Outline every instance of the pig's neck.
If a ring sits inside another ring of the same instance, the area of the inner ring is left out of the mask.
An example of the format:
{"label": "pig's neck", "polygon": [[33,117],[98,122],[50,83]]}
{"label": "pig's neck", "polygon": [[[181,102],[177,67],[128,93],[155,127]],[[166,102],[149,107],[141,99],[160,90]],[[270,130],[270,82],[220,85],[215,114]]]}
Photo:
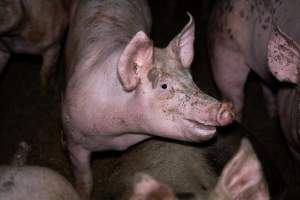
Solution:
{"label": "pig's neck", "polygon": [[95,90],[94,94],[98,92],[99,96],[93,97],[94,101],[94,105],[105,105],[105,107],[99,106],[90,109],[98,109],[97,114],[99,118],[102,118],[103,113],[105,113],[105,118],[110,119],[109,126],[104,128],[109,132],[120,132],[120,130],[127,132],[145,132],[146,130],[144,127],[146,120],[143,114],[142,103],[139,97],[138,91],[136,90],[129,92],[125,91],[119,79],[118,72],[118,62],[124,47],[120,46],[118,50],[114,50],[113,53],[108,53],[109,56],[104,60],[100,59],[95,63],[95,67],[91,70],[91,74],[92,78],[89,76],[90,85],[97,84]]}

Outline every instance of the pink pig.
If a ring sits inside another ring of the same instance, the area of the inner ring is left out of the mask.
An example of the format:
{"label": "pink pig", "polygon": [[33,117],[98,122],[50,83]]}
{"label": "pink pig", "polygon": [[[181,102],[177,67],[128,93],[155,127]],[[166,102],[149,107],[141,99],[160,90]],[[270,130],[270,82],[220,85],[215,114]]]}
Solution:
{"label": "pink pig", "polygon": [[208,35],[209,39],[209,49],[213,72],[216,83],[221,92],[222,97],[232,101],[237,113],[237,120],[242,121],[242,112],[244,104],[245,86],[249,75],[251,71],[258,75],[269,114],[272,116],[277,116],[276,94],[278,87],[278,81],[273,77],[268,68],[267,57],[267,48],[269,40],[272,34],[273,24],[277,24],[287,33],[295,37],[299,38],[299,30],[298,23],[300,5],[298,0],[267,0],[221,0],[217,2],[210,19]]}
{"label": "pink pig", "polygon": [[75,11],[68,36],[66,55],[67,69],[67,83],[62,105],[62,119],[72,163],[73,163],[77,189],[83,199],[90,199],[93,184],[90,163],[90,155],[92,151],[124,150],[133,145],[154,136],[164,137],[178,140],[198,142],[208,140],[215,135],[217,126],[223,126],[232,122],[234,118],[234,113],[231,103],[226,102],[222,103],[202,92],[195,84],[190,73],[190,68],[194,53],[193,48],[195,27],[193,19],[189,14],[190,20],[180,33],[172,40],[166,48],[156,48],[148,37],[151,24],[151,19],[148,5],[145,0],[135,0],[109,1],[104,0],[100,1],[79,1]]}

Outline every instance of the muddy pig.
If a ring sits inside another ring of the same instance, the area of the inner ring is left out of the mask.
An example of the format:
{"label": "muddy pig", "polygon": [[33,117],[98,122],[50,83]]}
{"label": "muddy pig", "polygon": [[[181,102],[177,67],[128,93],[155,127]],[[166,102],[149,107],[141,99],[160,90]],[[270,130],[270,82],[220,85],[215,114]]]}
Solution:
{"label": "muddy pig", "polygon": [[209,26],[210,26],[208,34],[210,47],[209,48],[213,72],[216,83],[221,92],[223,97],[232,101],[237,111],[237,119],[242,120],[242,114],[244,95],[244,88],[250,71],[254,72],[260,77],[263,93],[269,114],[273,117],[277,115],[276,93],[278,88],[278,81],[273,77],[268,69],[267,60],[267,45],[272,34],[273,24],[279,25],[284,32],[288,34],[299,43],[300,41],[300,26],[298,22],[300,5],[298,0],[228,0],[222,0],[217,2],[210,19]]}
{"label": "muddy pig", "polygon": [[92,188],[92,175],[90,167],[90,155],[92,151],[124,150],[133,145],[153,136],[159,136],[178,140],[198,142],[208,140],[216,134],[216,126],[223,126],[233,122],[234,113],[231,103],[218,101],[202,92],[195,84],[190,73],[190,66],[193,60],[194,22],[192,17],[183,29],[169,44],[166,48],[155,48],[148,36],[151,24],[151,19],[148,5],[145,0],[124,0],[120,1],[100,0],[98,1],[79,1],[76,7],[69,31],[66,52],[67,74],[65,91],[62,104],[62,119],[72,163],[73,163],[77,189],[83,199],[89,199]]}
{"label": "muddy pig", "polygon": [[15,155],[12,165],[0,166],[0,199],[3,200],[79,200],[79,197],[75,190],[72,186],[63,176],[52,170],[46,167],[32,166],[25,165],[26,159],[29,149],[27,143],[21,143],[18,151]]}
{"label": "muddy pig", "polygon": [[273,32],[268,45],[268,64],[269,68],[272,73],[278,80],[284,82],[279,85],[279,90],[277,95],[278,109],[279,113],[279,117],[282,128],[287,140],[289,148],[299,164],[300,162],[300,104],[299,78],[300,62],[300,49],[298,43],[285,33],[281,31],[279,27],[274,26]]}
{"label": "muddy pig", "polygon": [[41,83],[45,90],[48,82],[55,70],[55,65],[58,59],[61,47],[62,40],[66,30],[69,20],[68,14],[70,9],[72,0],[53,0],[49,1],[39,0],[0,0],[0,72],[3,70],[7,63],[11,53],[22,53],[38,55],[42,55],[43,59],[43,62],[40,73]]}
{"label": "muddy pig", "polygon": [[[251,144],[247,139],[243,139],[240,148],[236,154],[226,165],[213,191],[205,198],[192,198],[196,200],[235,200],[239,199],[246,200],[266,200],[270,199],[269,193],[260,163],[256,156]],[[178,199],[175,194],[169,186],[162,183],[147,174],[141,173],[136,175],[133,191],[133,194],[130,200],[173,200]]]}

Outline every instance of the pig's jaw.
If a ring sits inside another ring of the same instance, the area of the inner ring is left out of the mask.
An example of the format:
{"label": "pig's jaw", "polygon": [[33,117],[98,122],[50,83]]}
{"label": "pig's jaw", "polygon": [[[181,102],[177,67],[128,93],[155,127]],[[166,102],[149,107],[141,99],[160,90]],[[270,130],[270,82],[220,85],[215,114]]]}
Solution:
{"label": "pig's jaw", "polygon": [[185,132],[190,132],[188,133],[192,135],[196,138],[197,136],[199,140],[207,140],[211,138],[215,135],[216,131],[216,127],[211,125],[208,125],[204,123],[197,121],[189,119],[183,119],[184,124],[186,128],[185,127]]}

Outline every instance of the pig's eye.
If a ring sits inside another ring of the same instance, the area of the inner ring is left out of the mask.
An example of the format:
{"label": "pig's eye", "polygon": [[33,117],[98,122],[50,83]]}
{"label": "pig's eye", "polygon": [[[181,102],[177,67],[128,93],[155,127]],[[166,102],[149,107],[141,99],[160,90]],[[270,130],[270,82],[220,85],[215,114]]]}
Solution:
{"label": "pig's eye", "polygon": [[163,84],[162,83],[161,88],[165,90],[166,88],[167,90],[168,86],[167,84]]}

